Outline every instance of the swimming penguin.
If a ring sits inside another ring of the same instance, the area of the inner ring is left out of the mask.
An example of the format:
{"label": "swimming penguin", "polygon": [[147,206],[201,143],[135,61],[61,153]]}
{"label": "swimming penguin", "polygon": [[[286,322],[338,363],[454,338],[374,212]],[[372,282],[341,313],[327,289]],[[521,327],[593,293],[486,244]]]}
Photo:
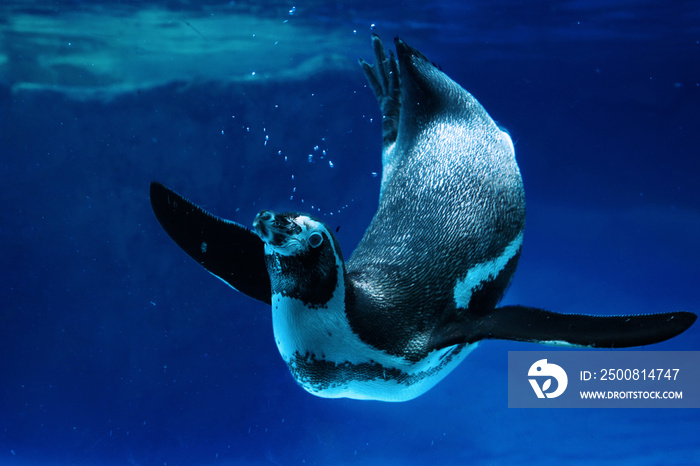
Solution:
{"label": "swimming penguin", "polygon": [[320,219],[302,213],[261,211],[254,220],[254,232],[239,224],[212,215],[159,183],[151,183],[150,198],[157,220],[176,243],[207,270],[240,292],[271,305],[274,337],[280,353],[299,385],[314,395],[331,398],[343,397],[403,402],[425,393],[458,365],[484,339],[502,339],[577,347],[615,348],[646,345],[666,340],[688,329],[696,319],[696,314],[685,312],[624,316],[567,315],[525,306],[497,306],[511,280],[521,252],[526,211],[523,187],[510,136],[499,128],[476,99],[399,38],[395,41],[396,55],[387,52],[377,35],[372,37],[374,65],[360,61],[383,114],[383,168],[378,209],[356,250],[346,262],[333,232]]}

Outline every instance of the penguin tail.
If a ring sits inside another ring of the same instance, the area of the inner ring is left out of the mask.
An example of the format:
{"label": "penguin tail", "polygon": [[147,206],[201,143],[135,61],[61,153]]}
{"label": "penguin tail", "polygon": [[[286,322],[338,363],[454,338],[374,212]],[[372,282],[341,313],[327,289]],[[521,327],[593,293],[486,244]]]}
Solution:
{"label": "penguin tail", "polygon": [[661,342],[677,336],[689,328],[698,319],[696,314],[684,311],[665,313],[638,315],[599,316],[575,314],[562,314],[525,306],[502,306],[483,317],[471,328],[469,340],[475,341],[483,339],[500,339],[576,347],[607,348],[622,348],[648,345]]}

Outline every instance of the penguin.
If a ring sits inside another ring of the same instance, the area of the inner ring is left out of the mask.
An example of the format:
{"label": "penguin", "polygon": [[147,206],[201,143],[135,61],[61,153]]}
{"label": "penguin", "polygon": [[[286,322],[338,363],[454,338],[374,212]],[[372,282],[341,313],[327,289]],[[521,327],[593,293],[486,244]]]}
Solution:
{"label": "penguin", "polygon": [[606,316],[561,314],[533,307],[497,305],[511,282],[521,253],[525,223],[525,195],[511,137],[496,124],[474,97],[401,39],[395,39],[396,54],[387,51],[377,35],[372,36],[374,64],[359,61],[382,112],[382,177],[377,211],[356,249],[346,262],[333,232],[321,219],[299,212],[259,211],[253,222],[253,229],[211,214],[160,183],[152,182],[149,197],[157,220],[172,239],[207,270],[241,293],[271,306],[274,337],[278,350],[299,386],[319,397],[391,401],[406,401],[420,396],[449,374],[482,340],[501,339],[573,347],[618,348],[648,345],[674,337],[689,328],[698,316],[684,311],[644,315]]}

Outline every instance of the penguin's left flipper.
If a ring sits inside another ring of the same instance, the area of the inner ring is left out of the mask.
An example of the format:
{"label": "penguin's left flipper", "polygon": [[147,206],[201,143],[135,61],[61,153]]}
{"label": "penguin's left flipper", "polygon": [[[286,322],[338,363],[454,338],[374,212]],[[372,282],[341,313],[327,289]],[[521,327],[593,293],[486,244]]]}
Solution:
{"label": "penguin's left flipper", "polygon": [[190,256],[207,270],[243,294],[267,304],[271,303],[271,285],[265,262],[264,244],[256,234],[240,224],[220,218],[204,210],[158,182],[152,182],[150,188],[150,199],[152,208],[158,221],[170,237]]}
{"label": "penguin's left flipper", "polygon": [[684,311],[654,314],[619,316],[599,316],[572,314],[561,314],[524,306],[505,306],[497,308],[473,325],[471,339],[501,339],[557,345],[600,348],[620,348],[649,345],[667,340],[687,330],[698,319],[696,314]]}

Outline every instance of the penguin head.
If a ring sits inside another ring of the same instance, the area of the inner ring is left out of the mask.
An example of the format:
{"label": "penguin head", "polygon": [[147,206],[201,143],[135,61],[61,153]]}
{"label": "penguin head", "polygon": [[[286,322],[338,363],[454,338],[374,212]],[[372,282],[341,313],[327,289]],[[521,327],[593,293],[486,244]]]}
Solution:
{"label": "penguin head", "polygon": [[266,253],[271,254],[276,254],[287,256],[303,255],[311,250],[320,248],[325,241],[329,240],[330,233],[323,223],[309,216],[294,212],[278,213],[267,210],[263,210],[258,213],[253,223],[256,233],[266,245]]}
{"label": "penguin head", "polygon": [[264,209],[256,215],[253,224],[256,233],[265,244],[266,264],[270,278],[272,295],[276,294],[299,299],[308,307],[323,307],[331,298],[339,283],[339,278],[344,276],[344,262],[338,242],[327,226],[320,220],[311,216],[294,212],[277,213]]}

